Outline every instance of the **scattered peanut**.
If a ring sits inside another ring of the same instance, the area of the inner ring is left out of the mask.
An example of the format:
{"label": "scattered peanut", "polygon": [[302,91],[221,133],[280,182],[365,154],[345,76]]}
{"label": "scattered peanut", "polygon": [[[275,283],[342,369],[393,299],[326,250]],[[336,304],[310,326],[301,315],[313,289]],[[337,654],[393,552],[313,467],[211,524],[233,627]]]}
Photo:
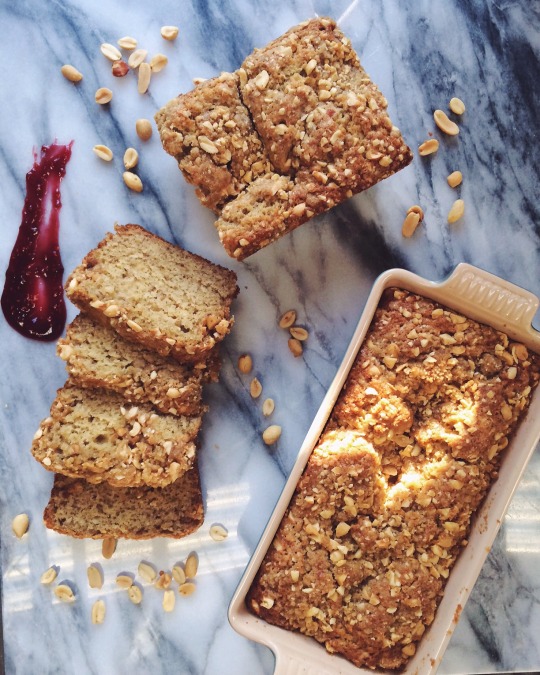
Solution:
{"label": "scattered peanut", "polygon": [[213,524],[210,528],[210,537],[215,541],[221,541],[227,538],[228,534],[227,529],[223,525],[219,524]]}
{"label": "scattered peanut", "polygon": [[94,602],[91,611],[91,620],[93,625],[102,624],[104,621],[106,612],[106,608],[105,603],[103,599],[99,599]]}
{"label": "scattered peanut", "polygon": [[141,179],[135,174],[129,171],[125,171],[123,174],[123,179],[127,187],[132,190],[139,193],[143,191],[143,185]]}
{"label": "scattered peanut", "polygon": [[462,173],[459,171],[453,171],[447,178],[448,185],[453,188],[457,187],[458,186],[462,183],[462,178],[463,180]]}
{"label": "scattered peanut", "polygon": [[290,350],[295,358],[299,357],[303,354],[303,350],[302,343],[298,339],[294,338],[290,338],[288,341],[288,345]]}
{"label": "scattered peanut", "polygon": [[309,334],[306,329],[299,326],[292,326],[289,330],[292,337],[298,340],[303,341],[307,340]]}
{"label": "scattered peanut", "polygon": [[93,151],[98,157],[104,161],[110,162],[113,158],[113,152],[108,147],[104,145],[98,144],[93,147]]}
{"label": "scattered peanut", "polygon": [[459,128],[457,124],[450,120],[444,111],[440,110],[435,110],[433,117],[434,117],[435,122],[439,129],[448,135],[455,135],[459,134]]}
{"label": "scattered peanut", "polygon": [[159,72],[166,66],[168,62],[168,58],[163,54],[158,53],[151,58],[150,62],[150,66],[153,73]]}
{"label": "scattered peanut", "polygon": [[197,554],[193,552],[188,555],[185,564],[184,570],[187,578],[194,578],[197,574],[199,562]]}
{"label": "scattered peanut", "polygon": [[147,119],[143,118],[139,118],[136,122],[135,126],[137,134],[141,140],[146,141],[150,139],[152,135],[152,127],[151,122]]}
{"label": "scattered peanut", "polygon": [[161,35],[165,40],[172,41],[176,39],[179,33],[179,28],[175,26],[163,26],[161,29]]}
{"label": "scattered peanut", "polygon": [[172,569],[172,576],[175,581],[180,585],[186,582],[186,575],[184,569],[181,565],[175,565]]}
{"label": "scattered peanut", "polygon": [[142,94],[146,93],[149,87],[150,82],[152,73],[151,69],[150,64],[144,62],[139,65],[138,80],[138,93]]}
{"label": "scattered peanut", "polygon": [[72,65],[67,64],[61,67],[61,72],[64,77],[69,81],[73,83],[77,83],[83,79],[83,75]]}
{"label": "scattered peanut", "polygon": [[169,572],[160,571],[157,579],[154,585],[156,589],[167,589],[170,587],[172,579],[171,574],[167,573]]}
{"label": "scattered peanut", "polygon": [[426,156],[435,153],[439,148],[439,141],[436,139],[428,139],[421,144],[418,149],[421,156]]}
{"label": "scattered peanut", "polygon": [[121,60],[122,56],[121,52],[113,45],[109,43],[103,43],[100,47],[101,52],[105,57],[111,61],[116,61]]}
{"label": "scattered peanut", "polygon": [[49,585],[56,579],[58,574],[57,570],[53,565],[44,572],[42,574],[40,578],[40,583],[44,585]]}
{"label": "scattered peanut", "polygon": [[253,398],[257,398],[261,395],[262,391],[262,386],[259,380],[255,377],[251,382],[250,387],[250,393]]}
{"label": "scattered peanut", "polygon": [[282,431],[281,426],[277,425],[271,425],[264,430],[262,436],[263,440],[265,444],[270,445],[274,444],[280,438]]}
{"label": "scattered peanut", "polygon": [[143,596],[141,588],[138,585],[134,584],[128,588],[127,592],[129,598],[133,604],[140,604]]}
{"label": "scattered peanut", "polygon": [[165,612],[171,612],[174,610],[176,597],[173,590],[165,590],[163,596],[162,607]]}
{"label": "scattered peanut", "polygon": [[116,583],[120,588],[127,589],[131,587],[133,583],[133,579],[131,575],[124,573],[122,573],[117,575],[116,579]]}
{"label": "scattered peanut", "polygon": [[127,170],[134,168],[138,163],[138,157],[139,159],[138,153],[134,148],[130,147],[125,151],[123,159],[124,165]]}
{"label": "scattered peanut", "polygon": [[271,398],[267,398],[263,403],[262,409],[263,415],[267,417],[271,415],[273,413],[275,406],[274,400]]}
{"label": "scattered peanut", "polygon": [[194,593],[196,589],[196,585],[191,582],[187,582],[180,585],[178,590],[181,595],[188,596]]}
{"label": "scattered peanut", "polygon": [[101,87],[96,91],[95,96],[95,100],[97,104],[104,105],[111,101],[113,97],[113,93],[110,89],[105,87]]}
{"label": "scattered peanut", "polygon": [[54,592],[55,596],[60,600],[67,603],[75,601],[75,596],[71,587],[67,584],[60,584],[54,588]]}
{"label": "scattered peanut", "polygon": [[15,516],[12,522],[12,529],[14,534],[20,539],[28,531],[29,527],[29,518],[26,513],[22,513]]}
{"label": "scattered peanut", "polygon": [[281,317],[279,321],[279,327],[286,329],[291,327],[295,323],[297,314],[295,310],[287,310]]}
{"label": "scattered peanut", "polygon": [[462,100],[454,96],[449,103],[449,108],[454,114],[461,115],[465,112],[466,108]]}
{"label": "scattered peanut", "polygon": [[424,213],[422,208],[418,205],[413,205],[407,210],[407,214],[411,213],[417,213],[419,216],[420,222],[422,222],[424,218]]}
{"label": "scattered peanut", "polygon": [[247,374],[251,372],[253,364],[251,356],[248,354],[244,354],[239,357],[238,362],[238,368],[241,373]]}
{"label": "scattered peanut", "polygon": [[113,538],[104,538],[102,545],[102,554],[104,558],[108,559],[112,558],[113,555],[116,549],[117,544],[117,540]]}
{"label": "scattered peanut", "polygon": [[448,223],[453,223],[460,219],[464,214],[464,201],[461,199],[457,199],[453,204],[448,214]]}
{"label": "scattered peanut", "polygon": [[141,578],[145,581],[149,583],[153,583],[157,577],[157,573],[155,569],[151,564],[141,561],[138,566],[138,573]]}
{"label": "scattered peanut", "polygon": [[129,51],[134,50],[137,46],[137,40],[130,36],[126,36],[119,39],[116,43],[123,49]]}
{"label": "scattered peanut", "polygon": [[130,55],[128,59],[128,63],[129,67],[133,69],[137,69],[144,61],[147,55],[147,50],[141,49],[137,49]]}
{"label": "scattered peanut", "polygon": [[97,565],[93,564],[87,567],[87,575],[88,581],[90,588],[94,588],[101,589],[103,585],[103,575],[101,569]]}
{"label": "scattered peanut", "polygon": [[420,217],[418,213],[413,212],[409,212],[406,217],[403,223],[402,228],[402,236],[406,238],[410,238],[414,233],[420,221]]}
{"label": "scattered peanut", "polygon": [[129,67],[127,63],[122,60],[118,60],[120,61],[115,61],[112,65],[112,75],[118,78],[126,76],[129,71]]}

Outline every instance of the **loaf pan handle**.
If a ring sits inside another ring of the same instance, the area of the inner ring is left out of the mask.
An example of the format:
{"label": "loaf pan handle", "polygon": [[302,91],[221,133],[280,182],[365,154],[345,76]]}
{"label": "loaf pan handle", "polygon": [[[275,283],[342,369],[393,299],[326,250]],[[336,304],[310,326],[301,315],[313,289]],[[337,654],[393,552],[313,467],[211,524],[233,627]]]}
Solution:
{"label": "loaf pan handle", "polygon": [[503,321],[509,325],[513,325],[534,333],[531,324],[539,305],[539,300],[535,295],[515,285],[478,268],[465,263],[460,263],[442,286],[456,294],[460,299],[473,307],[481,306],[486,316],[491,316],[495,322]]}
{"label": "loaf pan handle", "polygon": [[335,667],[330,670],[318,661],[314,660],[312,654],[307,650],[303,653],[298,652],[294,649],[280,645],[279,649],[273,649],[276,660],[274,672],[274,675],[336,675]]}

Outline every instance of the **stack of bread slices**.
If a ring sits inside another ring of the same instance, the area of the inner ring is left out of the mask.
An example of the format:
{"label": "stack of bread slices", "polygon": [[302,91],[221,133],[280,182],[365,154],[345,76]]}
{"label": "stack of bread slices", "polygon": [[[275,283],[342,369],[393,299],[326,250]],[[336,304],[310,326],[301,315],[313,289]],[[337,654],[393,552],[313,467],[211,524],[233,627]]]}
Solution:
{"label": "stack of bread slices", "polygon": [[69,298],[81,311],[58,344],[58,353],[66,362],[69,378],[57,394],[49,417],[42,422],[33,440],[32,454],[45,468],[55,473],[54,487],[43,517],[47,527],[75,537],[143,539],[157,536],[182,537],[199,528],[204,517],[197,460],[197,439],[205,409],[202,399],[203,383],[218,379],[220,361],[217,349],[233,324],[230,307],[238,291],[235,273],[170,244],[137,225],[124,225],[107,235],[71,274],[65,287]]}

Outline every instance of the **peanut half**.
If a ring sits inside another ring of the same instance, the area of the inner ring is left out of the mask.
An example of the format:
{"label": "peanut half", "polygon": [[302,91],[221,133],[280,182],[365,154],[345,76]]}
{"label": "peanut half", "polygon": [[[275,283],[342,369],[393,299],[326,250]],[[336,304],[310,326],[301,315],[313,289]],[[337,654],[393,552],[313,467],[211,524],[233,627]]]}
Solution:
{"label": "peanut half", "polygon": [[104,105],[111,101],[113,97],[113,93],[110,89],[105,87],[101,87],[96,91],[95,96],[95,100],[97,104]]}
{"label": "peanut half", "polygon": [[131,53],[128,59],[128,63],[129,67],[133,69],[137,69],[144,61],[147,55],[147,50],[142,49],[138,49]]}
{"label": "peanut half", "polygon": [[275,406],[274,400],[272,398],[268,398],[263,402],[262,411],[264,416],[267,417],[271,415],[273,413]]}
{"label": "peanut half", "polygon": [[137,46],[137,40],[130,36],[126,36],[119,39],[116,43],[123,49],[129,51],[134,50]]}
{"label": "peanut half", "polygon": [[461,184],[463,179],[462,174],[460,171],[453,171],[447,178],[448,185],[453,188],[457,187]]}
{"label": "peanut half", "polygon": [[159,72],[166,66],[168,62],[168,58],[164,54],[158,53],[151,58],[150,62],[150,66],[153,73]]}
{"label": "peanut half", "polygon": [[279,327],[286,329],[291,327],[295,323],[297,315],[295,310],[291,310],[284,312],[280,318],[279,323]]}
{"label": "peanut half", "polygon": [[93,625],[102,624],[104,621],[106,612],[106,608],[105,603],[103,599],[99,599],[94,602],[91,611],[91,620]]}
{"label": "peanut half", "polygon": [[295,358],[302,356],[303,352],[302,342],[296,338],[290,338],[288,341],[288,345],[291,352]]}
{"label": "peanut half", "polygon": [[108,559],[112,558],[113,555],[116,549],[117,544],[117,540],[113,538],[104,538],[102,544],[102,554],[104,558]]}
{"label": "peanut half", "polygon": [[101,52],[105,57],[111,61],[116,61],[121,60],[122,56],[121,52],[113,45],[109,43],[103,43],[100,47]]}
{"label": "peanut half", "polygon": [[26,513],[22,513],[15,516],[12,522],[12,529],[17,538],[22,538],[29,528],[29,518]]}
{"label": "peanut half", "polygon": [[464,201],[461,199],[457,199],[453,204],[448,214],[448,223],[453,223],[463,217],[464,213]]}
{"label": "peanut half", "polygon": [[307,340],[309,336],[308,332],[305,328],[298,326],[292,326],[289,330],[292,337],[298,340],[303,341]]}
{"label": "peanut half", "polygon": [[141,140],[146,141],[150,139],[152,135],[152,127],[151,122],[147,119],[143,118],[139,118],[136,122],[135,126],[137,134]]}
{"label": "peanut half", "polygon": [[168,41],[172,41],[176,39],[179,33],[179,28],[175,26],[163,26],[160,31],[161,35],[164,39]]}
{"label": "peanut half", "polygon": [[138,585],[134,584],[127,589],[128,596],[130,600],[133,604],[140,604],[143,596],[141,588]]}
{"label": "peanut half", "polygon": [[407,210],[407,214],[412,213],[410,212],[417,213],[419,216],[420,222],[422,222],[424,218],[424,213],[422,208],[418,205],[413,205]]}
{"label": "peanut half", "polygon": [[228,532],[226,528],[222,525],[218,523],[211,525],[209,533],[211,538],[215,541],[222,541],[228,537]]}
{"label": "peanut half", "polygon": [[281,426],[277,425],[271,425],[264,430],[262,436],[264,443],[268,445],[271,445],[277,442],[281,435],[282,431]]}
{"label": "peanut half", "polygon": [[251,372],[253,365],[252,361],[252,357],[248,354],[242,354],[238,359],[238,368],[240,372],[244,374],[248,374]]}
{"label": "peanut half", "polygon": [[439,129],[448,135],[459,135],[459,128],[457,124],[450,120],[444,111],[440,110],[435,110],[433,117],[435,122]]}
{"label": "peanut half", "polygon": [[69,64],[65,64],[67,65],[62,66],[61,71],[62,75],[69,81],[73,83],[77,83],[83,79],[83,75],[73,66]]}
{"label": "peanut half", "polygon": [[199,562],[197,554],[193,552],[188,555],[186,560],[184,568],[185,576],[188,578],[194,578],[197,574]]}
{"label": "peanut half", "polygon": [[123,159],[124,165],[127,170],[134,168],[138,163],[138,157],[139,159],[138,153],[134,148],[130,147],[125,151]]}
{"label": "peanut half", "polygon": [[129,171],[125,171],[123,174],[123,178],[124,182],[128,188],[134,191],[139,193],[143,191],[143,185],[140,177],[133,173]]}
{"label": "peanut half", "polygon": [[420,217],[418,213],[414,212],[409,212],[406,217],[403,223],[402,228],[402,236],[406,238],[410,238],[414,233],[420,221]]}
{"label": "peanut half", "polygon": [[253,398],[257,398],[261,395],[262,391],[262,386],[258,378],[254,377],[250,385],[250,393]]}
{"label": "peanut half", "polygon": [[146,93],[149,87],[152,73],[151,69],[150,64],[144,62],[139,65],[138,80],[138,93],[142,94]]}
{"label": "peanut half", "polygon": [[439,141],[436,139],[428,139],[421,144],[418,149],[421,156],[426,156],[435,153],[439,148]]}
{"label": "peanut half", "polygon": [[454,96],[449,103],[449,108],[454,114],[461,115],[465,112],[466,108],[464,102],[460,99]]}
{"label": "peanut half", "polygon": [[88,581],[90,588],[94,588],[101,589],[103,585],[103,575],[101,569],[96,564],[91,564],[87,569],[87,573]]}
{"label": "peanut half", "polygon": [[93,147],[93,151],[98,157],[104,161],[109,162],[113,159],[113,152],[108,147],[104,145],[98,144]]}

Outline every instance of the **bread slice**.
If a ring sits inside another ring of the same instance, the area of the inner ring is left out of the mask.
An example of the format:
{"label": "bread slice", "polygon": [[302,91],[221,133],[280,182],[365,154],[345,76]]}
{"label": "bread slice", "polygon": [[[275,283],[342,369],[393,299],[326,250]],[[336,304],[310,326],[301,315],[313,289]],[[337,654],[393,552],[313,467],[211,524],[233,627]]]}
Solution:
{"label": "bread slice", "polygon": [[97,323],[87,315],[79,314],[67,328],[66,337],[58,341],[57,353],[64,360],[72,382],[86,388],[102,388],[115,391],[132,403],[150,403],[162,412],[177,415],[197,415],[203,411],[202,398],[202,382],[217,373],[216,363],[211,366],[211,372],[206,368],[182,364],[170,357],[163,357],[137,344],[123,340],[115,330]]}
{"label": "bread slice", "polygon": [[109,233],[69,276],[66,286],[67,295],[77,306],[102,324],[109,325],[122,336],[162,355],[170,355],[182,361],[194,363],[206,360],[209,353],[229,332],[233,322],[230,310],[231,303],[238,291],[235,273],[173,245],[137,225],[115,226],[116,234]]}
{"label": "bread slice", "polygon": [[85,389],[67,382],[58,392],[49,417],[42,422],[34,438],[31,453],[48,470],[68,476],[83,478],[92,483],[108,482],[115,486],[136,487],[147,485],[151,487],[163,487],[173,482],[193,466],[196,448],[195,440],[201,425],[201,416],[185,417],[160,414],[147,404],[125,408],[125,399],[119,394],[97,389]]}
{"label": "bread slice", "polygon": [[197,530],[203,522],[204,515],[198,468],[194,466],[176,481],[164,488],[152,488],[148,487],[124,488],[113,487],[106,483],[92,484],[85,481],[56,474],[50,498],[44,512],[44,524],[52,530],[78,538],[106,538],[146,539],[156,537],[182,538]]}

